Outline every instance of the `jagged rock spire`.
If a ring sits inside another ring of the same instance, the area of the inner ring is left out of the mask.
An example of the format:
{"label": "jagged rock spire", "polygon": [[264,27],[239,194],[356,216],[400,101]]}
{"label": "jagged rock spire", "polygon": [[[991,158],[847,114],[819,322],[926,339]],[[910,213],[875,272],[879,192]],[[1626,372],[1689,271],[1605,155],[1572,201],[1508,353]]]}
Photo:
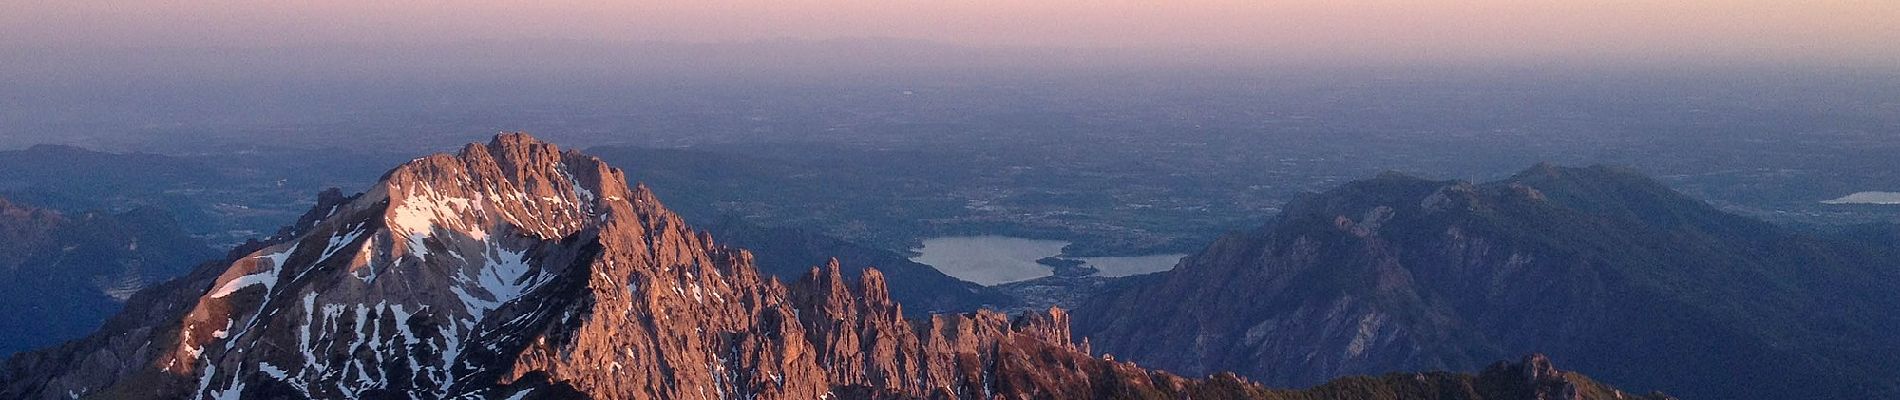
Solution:
{"label": "jagged rock spire", "polygon": [[628,188],[623,173],[589,156],[561,149],[523,134],[509,133],[451,154],[426,156],[398,166],[371,190],[353,197],[325,193],[311,213],[273,240],[246,246],[225,263],[212,264],[151,294],[156,301],[132,307],[100,333],[71,345],[23,357],[7,367],[5,397],[41,399],[87,396],[110,398],[567,398],[632,399],[1001,398],[1117,398],[1247,397],[1266,393],[1264,387],[1231,379],[1193,380],[1092,357],[1070,341],[1067,314],[1057,308],[1016,318],[989,311],[909,321],[891,299],[882,273],[868,268],[854,283],[845,279],[835,258],[789,287],[758,272],[750,253],[714,244],[708,235],[691,230],[643,187]]}
{"label": "jagged rock spire", "polygon": [[[350,399],[390,393],[427,398],[559,387],[606,398],[817,398],[837,387],[860,386],[890,393],[979,393],[983,374],[938,364],[999,345],[1015,333],[1004,318],[991,314],[935,319],[932,324],[966,326],[962,335],[942,336],[947,328],[920,340],[874,269],[847,284],[834,260],[793,291],[758,273],[748,253],[716,245],[663,207],[644,186],[628,187],[622,172],[595,159],[513,132],[450,154],[430,155],[396,167],[366,193],[348,197],[333,191],[320,194],[316,208],[268,242],[251,245],[228,262],[194,274],[157,313],[174,313],[116,333],[148,337],[152,344],[131,352],[128,366],[83,365],[41,378],[36,394],[81,393],[157,394],[161,397],[212,397],[271,394]],[[147,382],[136,389],[122,383]]]}

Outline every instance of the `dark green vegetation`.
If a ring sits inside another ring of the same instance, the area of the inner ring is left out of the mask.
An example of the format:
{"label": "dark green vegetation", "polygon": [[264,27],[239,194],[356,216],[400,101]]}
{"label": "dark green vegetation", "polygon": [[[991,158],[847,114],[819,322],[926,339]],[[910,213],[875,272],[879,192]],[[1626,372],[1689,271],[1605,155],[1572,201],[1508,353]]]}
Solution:
{"label": "dark green vegetation", "polygon": [[101,321],[117,312],[135,292],[182,274],[195,264],[213,259],[218,254],[204,243],[187,235],[168,214],[145,207],[117,214],[94,212],[65,214],[49,210],[18,206],[0,197],[0,295],[0,344],[0,356],[57,343],[95,330]]}
{"label": "dark green vegetation", "polygon": [[[1232,370],[1278,385],[1316,384],[1334,376],[1404,370],[1476,368],[1483,361],[1536,350],[1590,375],[1627,388],[1709,399],[1900,398],[1900,313],[1900,259],[1893,250],[1899,243],[1832,239],[1808,235],[1718,210],[1631,171],[1610,167],[1564,168],[1544,164],[1497,182],[1476,184],[1386,174],[1293,202],[1275,225],[1226,237],[1173,271],[1140,279],[1076,311],[1078,333],[1095,337],[1097,348],[1161,368],[1189,372]],[[1205,338],[1195,343],[1166,340],[1181,337]]]}

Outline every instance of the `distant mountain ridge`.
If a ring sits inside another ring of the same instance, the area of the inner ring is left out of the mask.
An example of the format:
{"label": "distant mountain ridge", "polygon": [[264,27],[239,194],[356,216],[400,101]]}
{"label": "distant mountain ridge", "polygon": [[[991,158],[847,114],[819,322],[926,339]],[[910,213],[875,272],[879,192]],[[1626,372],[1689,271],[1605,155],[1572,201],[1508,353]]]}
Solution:
{"label": "distant mountain ridge", "polygon": [[393,155],[377,149],[325,150],[260,149],[201,149],[193,154],[114,153],[61,145],[39,145],[19,150],[0,150],[0,196],[66,213],[101,211],[119,213],[142,208],[162,210],[174,216],[185,231],[223,249],[267,235],[311,206],[308,194],[330,187],[364,188],[393,164],[413,157],[409,155]]}
{"label": "distant mountain ridge", "polygon": [[97,328],[99,322],[114,314],[133,293],[181,274],[195,264],[216,258],[217,253],[202,241],[187,235],[170,215],[151,208],[138,208],[116,214],[101,212],[66,213],[14,203],[0,197],[0,311],[0,352],[2,356],[75,338]]}
{"label": "distant mountain ridge", "polygon": [[328,191],[306,215],[269,240],[240,246],[223,262],[206,264],[182,278],[137,293],[128,308],[93,336],[9,359],[0,374],[0,396],[12,398],[729,398],[733,399],[1072,398],[1148,399],[1177,398],[1321,399],[1434,397],[1448,399],[1606,399],[1631,397],[1578,375],[1557,370],[1541,355],[1495,365],[1479,374],[1433,373],[1354,378],[1306,391],[1272,390],[1229,374],[1193,380],[1090,355],[1088,341],[1073,341],[1067,313],[1054,309],[1011,318],[991,311],[908,319],[887,290],[885,274],[869,268],[850,281],[836,262],[814,268],[790,285],[760,273],[750,252],[715,244],[708,235],[688,228],[643,186],[627,186],[624,173],[580,152],[564,151],[523,134],[504,134],[487,143],[414,160],[391,171],[371,190],[351,197]]}
{"label": "distant mountain ridge", "polygon": [[1187,374],[1230,369],[1275,385],[1312,385],[1338,376],[1424,369],[1467,369],[1507,354],[1543,351],[1595,376],[1639,390],[1659,389],[1690,398],[1727,399],[1766,398],[1796,399],[1900,398],[1900,313],[1900,260],[1876,247],[1797,234],[1770,224],[1724,213],[1633,172],[1613,167],[1568,168],[1543,163],[1498,182],[1433,181],[1389,173],[1304,198],[1287,206],[1279,221],[1254,231],[1228,235],[1167,273],[1145,276],[1076,310],[1077,333],[1094,338],[1097,349]]}

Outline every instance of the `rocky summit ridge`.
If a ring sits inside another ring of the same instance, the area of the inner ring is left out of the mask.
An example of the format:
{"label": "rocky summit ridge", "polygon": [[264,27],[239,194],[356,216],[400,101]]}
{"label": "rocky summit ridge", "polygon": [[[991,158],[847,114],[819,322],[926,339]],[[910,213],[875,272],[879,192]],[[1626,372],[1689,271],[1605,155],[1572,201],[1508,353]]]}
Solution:
{"label": "rocky summit ridge", "polygon": [[1361,398],[1373,394],[1428,390],[1458,394],[1449,398],[1603,398],[1616,392],[1528,361],[1478,375],[1440,373],[1366,378],[1301,392],[1272,390],[1229,374],[1194,380],[1090,355],[1087,341],[1073,341],[1067,314],[1057,308],[1014,317],[987,311],[907,320],[875,268],[848,282],[836,262],[816,267],[791,285],[759,273],[749,252],[717,244],[670,212],[644,186],[628,186],[623,172],[591,157],[513,132],[449,153],[415,159],[392,170],[370,190],[352,197],[327,191],[308,214],[272,238],[235,248],[224,261],[205,264],[186,276],[137,293],[120,314],[91,336],[10,359],[0,373],[0,397],[28,399],[81,398],[533,398],[794,399],[851,398]]}

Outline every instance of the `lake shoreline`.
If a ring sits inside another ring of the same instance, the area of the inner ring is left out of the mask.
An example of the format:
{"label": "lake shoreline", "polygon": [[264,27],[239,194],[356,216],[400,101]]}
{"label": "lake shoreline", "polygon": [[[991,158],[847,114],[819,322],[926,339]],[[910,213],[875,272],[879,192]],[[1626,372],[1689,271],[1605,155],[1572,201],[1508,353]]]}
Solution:
{"label": "lake shoreline", "polygon": [[921,246],[911,251],[915,254],[910,260],[931,266],[948,275],[983,285],[990,286],[1054,276],[1056,268],[1037,261],[1052,257],[1079,262],[1082,266],[1097,271],[1086,276],[1109,278],[1143,274],[1169,270],[1186,254],[1162,254],[1116,257],[1070,257],[1062,255],[1062,249],[1071,242],[1060,240],[1032,239],[995,235],[972,235],[939,237],[924,239]]}
{"label": "lake shoreline", "polygon": [[1821,201],[1822,204],[1839,205],[1900,205],[1900,192],[1868,191],[1854,193],[1834,199]]}

